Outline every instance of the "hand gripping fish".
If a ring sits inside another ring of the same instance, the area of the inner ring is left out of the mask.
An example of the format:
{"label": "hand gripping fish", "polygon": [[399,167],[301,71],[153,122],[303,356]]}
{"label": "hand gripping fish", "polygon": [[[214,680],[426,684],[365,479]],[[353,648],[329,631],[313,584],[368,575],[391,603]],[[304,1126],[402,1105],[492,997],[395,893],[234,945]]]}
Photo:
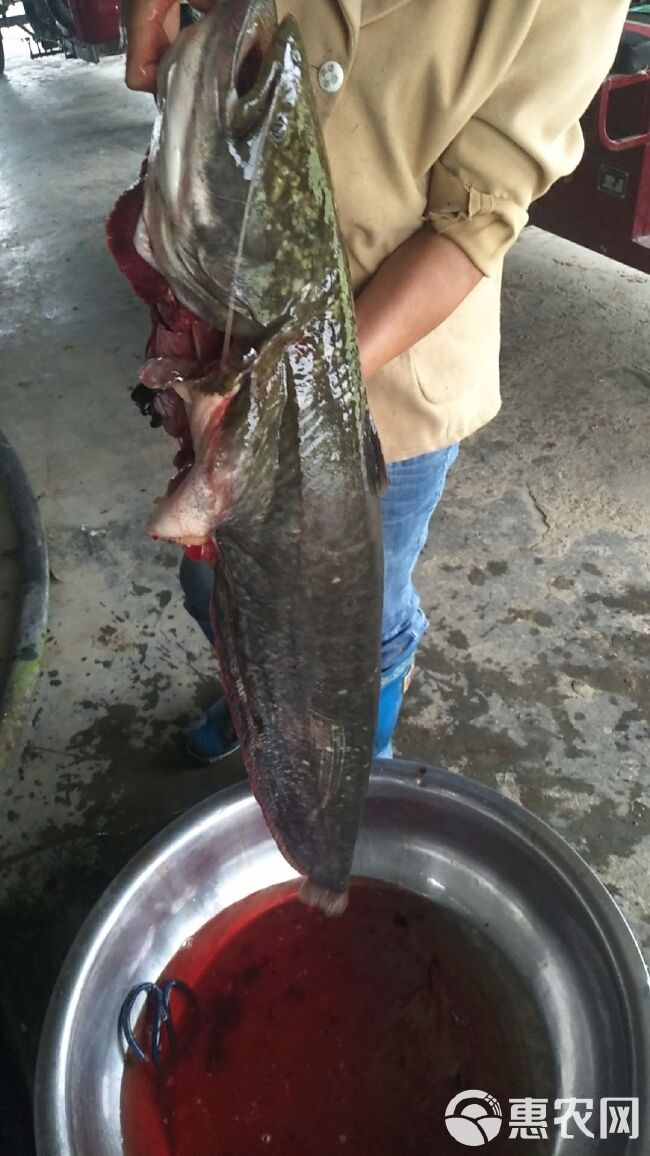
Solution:
{"label": "hand gripping fish", "polygon": [[[142,380],[156,390],[165,426],[180,438],[179,472],[147,525],[151,535],[190,546],[216,544],[213,620],[222,677],[253,791],[280,850],[305,880],[301,897],[331,913],[343,911],[372,755],[379,684],[382,563],[380,505],[383,465],[367,407],[360,369],[350,283],[304,51],[296,22],[289,16],[279,26],[272,0],[218,0],[206,18],[183,32],[161,64],[158,113],[146,169],[143,206],[135,241],[150,283],[160,275],[164,341],[151,341]],[[109,224],[109,243],[119,259],[119,203]]]}

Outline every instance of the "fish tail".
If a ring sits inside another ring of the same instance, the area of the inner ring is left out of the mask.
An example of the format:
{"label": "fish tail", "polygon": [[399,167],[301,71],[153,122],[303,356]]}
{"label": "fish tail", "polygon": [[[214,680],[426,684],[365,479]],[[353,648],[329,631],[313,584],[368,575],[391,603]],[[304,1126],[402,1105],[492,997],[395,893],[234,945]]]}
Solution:
{"label": "fish tail", "polygon": [[308,906],[317,908],[329,916],[341,916],[347,908],[349,896],[348,889],[340,892],[316,883],[309,879],[304,879],[299,892],[299,899]]}

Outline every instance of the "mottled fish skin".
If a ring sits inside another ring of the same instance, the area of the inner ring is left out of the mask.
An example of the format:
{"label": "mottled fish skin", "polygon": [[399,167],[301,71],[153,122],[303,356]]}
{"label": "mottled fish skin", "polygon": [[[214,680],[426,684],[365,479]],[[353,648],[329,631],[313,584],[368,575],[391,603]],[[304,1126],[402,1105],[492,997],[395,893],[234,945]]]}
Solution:
{"label": "mottled fish skin", "polygon": [[[160,66],[159,113],[153,132],[146,179],[145,224],[156,262],[181,302],[216,329],[224,329],[234,303],[234,332],[259,339],[286,316],[288,306],[306,286],[319,287],[328,237],[314,235],[320,228],[320,196],[295,201],[306,190],[300,166],[310,162],[310,156],[290,152],[298,134],[318,133],[313,95],[304,89],[303,52],[297,26],[289,17],[278,30],[274,0],[217,0],[207,17],[183,32]],[[257,80],[251,84],[250,54],[255,44],[260,54]],[[311,185],[330,181],[320,164],[308,177]],[[239,97],[237,84],[248,90]],[[327,252],[330,266],[336,254]]]}
{"label": "mottled fish skin", "polygon": [[[203,94],[185,93],[187,124],[200,133],[210,55],[216,56],[220,109],[227,109],[198,170],[183,175],[184,192],[171,213],[160,208],[166,160],[163,148],[155,147],[145,214],[155,261],[179,298],[215,326],[225,326],[230,285],[235,276],[236,329],[253,336],[256,352],[252,365],[227,382],[184,384],[185,396],[199,389],[203,413],[211,388],[218,413],[218,437],[202,439],[201,459],[172,499],[175,531],[165,534],[165,502],[152,523],[152,531],[179,541],[197,539],[182,528],[188,510],[203,510],[216,543],[214,626],[223,679],[253,790],[280,850],[306,880],[302,897],[332,913],[343,910],[372,756],[379,686],[382,573],[379,458],[361,377],[350,283],[304,52],[296,24],[290,17],[270,33],[270,4],[222,0],[205,20],[202,38],[194,43],[194,77]],[[266,53],[261,73],[266,95],[250,90],[247,109],[234,108],[228,89],[233,77],[232,56],[263,25]],[[206,226],[161,223],[181,211],[181,202],[201,207]],[[241,196],[226,222],[214,188]],[[172,97],[163,106],[158,142],[171,138]],[[183,62],[182,46],[174,58],[177,81]],[[237,220],[247,228],[243,249],[237,235]],[[248,160],[233,175],[233,153]],[[169,256],[170,236],[183,239]],[[220,22],[229,34],[220,42]],[[222,229],[214,245],[209,233]]]}

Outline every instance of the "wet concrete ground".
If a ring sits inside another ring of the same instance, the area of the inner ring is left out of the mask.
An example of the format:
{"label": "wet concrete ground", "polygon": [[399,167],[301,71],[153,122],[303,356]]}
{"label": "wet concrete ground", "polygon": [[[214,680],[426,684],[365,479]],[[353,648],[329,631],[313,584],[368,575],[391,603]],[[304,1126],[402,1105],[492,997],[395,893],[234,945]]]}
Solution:
{"label": "wet concrete ground", "polygon": [[[176,549],[148,541],[141,527],[169,472],[171,445],[142,419],[129,401],[146,335],[146,317],[104,252],[101,223],[120,190],[135,177],[148,138],[154,103],[124,90],[118,59],[95,67],[58,58],[33,63],[14,55],[1,82],[0,325],[2,380],[0,423],[22,457],[38,496],[49,539],[52,569],[50,628],[43,670],[24,749],[0,784],[0,899],[4,990],[23,1055],[33,1055],[40,1009],[74,930],[115,869],[171,817],[242,773],[237,757],[211,771],[190,768],[182,750],[183,727],[214,695],[215,663],[179,602]],[[650,960],[649,586],[650,279],[531,229],[508,260],[504,310],[504,410],[498,419],[463,447],[419,570],[419,586],[431,624],[397,738],[398,753],[458,769],[518,799],[561,831],[600,873],[631,921]]]}

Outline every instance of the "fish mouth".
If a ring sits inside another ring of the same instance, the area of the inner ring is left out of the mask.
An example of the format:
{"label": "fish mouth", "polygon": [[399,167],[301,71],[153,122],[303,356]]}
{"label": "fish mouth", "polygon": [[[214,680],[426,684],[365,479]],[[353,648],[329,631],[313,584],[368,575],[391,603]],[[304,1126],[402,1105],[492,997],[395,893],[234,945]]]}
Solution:
{"label": "fish mouth", "polygon": [[235,68],[233,79],[233,86],[240,99],[246,98],[259,84],[260,78],[263,72],[266,55],[269,45],[264,46],[262,38],[255,31],[242,47]]}
{"label": "fish mouth", "polygon": [[248,134],[263,127],[272,106],[280,74],[280,56],[279,47],[281,29],[278,25],[273,6],[264,1],[252,5],[251,12],[238,37],[233,56],[225,107],[228,128],[234,137]]}

